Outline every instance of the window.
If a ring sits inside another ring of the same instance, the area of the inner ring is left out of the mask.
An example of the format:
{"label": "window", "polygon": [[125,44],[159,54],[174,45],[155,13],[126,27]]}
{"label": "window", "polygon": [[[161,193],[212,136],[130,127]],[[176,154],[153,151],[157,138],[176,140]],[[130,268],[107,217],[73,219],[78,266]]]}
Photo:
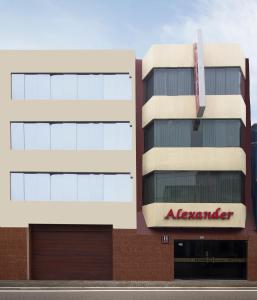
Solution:
{"label": "window", "polygon": [[58,123],[54,124],[51,124],[51,150],[76,150],[76,124],[74,123]]}
{"label": "window", "polygon": [[34,75],[28,75],[24,76],[25,80],[25,99],[32,99],[36,100],[49,99],[51,94],[50,91],[50,75],[48,74],[38,74]]}
{"label": "window", "polygon": [[11,149],[16,150],[131,150],[132,144],[132,130],[131,126],[128,122],[120,123],[50,123],[19,123],[13,122],[11,125]]}
{"label": "window", "polygon": [[104,193],[103,191],[104,197],[104,201],[107,202],[111,201],[120,202],[129,202],[132,197],[132,183],[130,179],[129,180],[129,175],[119,174],[114,174],[112,175],[104,176]]}
{"label": "window", "polygon": [[155,202],[180,203],[238,203],[242,202],[244,186],[244,175],[240,172],[224,172],[208,171],[204,172],[184,171],[156,171],[148,175],[144,176],[143,183],[143,200],[144,204],[147,204]]}
{"label": "window", "polygon": [[129,75],[125,74],[116,74],[114,75],[104,75],[104,99],[107,100],[127,100],[131,99],[131,85]]}
{"label": "window", "polygon": [[79,150],[88,149],[95,150],[99,150],[104,149],[104,134],[103,130],[104,126],[103,123],[78,123],[77,126],[77,149]]}
{"label": "window", "polygon": [[144,130],[145,140],[145,151],[147,151],[153,147],[241,147],[241,133],[243,126],[240,120],[232,119],[192,119],[185,120],[175,119],[173,120],[155,120],[148,125]]}
{"label": "window", "polygon": [[104,175],[102,174],[79,174],[78,177],[78,201],[103,201],[104,199],[104,192],[103,188],[104,184]]}
{"label": "window", "polygon": [[25,200],[24,187],[24,174],[22,173],[11,173],[11,199],[17,201],[23,201]]}
{"label": "window", "polygon": [[209,68],[205,68],[205,85],[206,95],[228,95],[241,94],[241,81],[243,80],[243,76],[240,67],[207,67]]}
{"label": "window", "polygon": [[[12,125],[19,124],[20,126],[23,125],[24,131],[24,138],[23,136],[24,142],[24,149],[27,150],[35,150],[37,149],[46,150],[50,148],[50,127],[49,123],[23,123],[25,124],[19,123],[12,123]],[[15,136],[14,134],[14,144],[16,139],[20,140],[20,136]]]}
{"label": "window", "polygon": [[155,68],[148,76],[144,81],[145,91],[145,102],[149,100],[152,96],[157,95],[169,96],[186,95],[194,95],[194,68]]}
{"label": "window", "polygon": [[[57,100],[73,100],[77,99],[77,76],[75,75],[66,75],[62,74],[60,75],[52,75],[50,76],[51,80],[51,98]],[[25,77],[27,76],[26,74]],[[29,98],[32,99],[34,98]]]}
{"label": "window", "polygon": [[132,190],[133,192],[132,179],[130,174],[88,174],[80,173],[76,174],[72,173],[11,173],[11,201],[65,201],[72,202],[76,201],[95,202],[131,202],[133,198]]}
{"label": "window", "polygon": [[24,74],[12,74],[12,99],[15,100],[24,100],[25,98],[25,81],[24,83],[25,78]]}
{"label": "window", "polygon": [[25,149],[24,144],[25,144],[24,137],[24,123],[11,123],[11,149],[19,150],[23,150]]}
{"label": "window", "polygon": [[86,100],[84,99],[93,100],[103,100],[104,98],[104,79],[103,75],[99,74],[100,75],[92,74],[90,75],[79,75],[78,78],[78,99],[81,100]]}
{"label": "window", "polygon": [[130,74],[60,74],[50,73],[48,74],[12,74],[12,99],[15,100],[131,100],[132,96],[132,90]]}
{"label": "window", "polygon": [[24,191],[25,199],[28,201],[39,201],[50,200],[50,174],[38,173],[36,174],[24,174]]}
{"label": "window", "polygon": [[126,150],[131,149],[131,127],[127,124],[129,123],[117,123],[115,126],[111,123],[106,123],[103,125],[104,130],[103,134],[104,138],[104,149],[107,150],[111,150],[115,147],[116,149],[116,147],[121,150]]}
{"label": "window", "polygon": [[52,174],[51,177],[51,200],[56,201],[76,201],[77,199],[77,175],[75,174]]}
{"label": "window", "polygon": [[[145,97],[145,102],[147,102],[151,97],[156,95],[163,96],[194,95],[195,94],[194,87],[195,84],[194,79],[194,68],[154,68],[146,78],[144,81]],[[205,67],[205,85],[206,95],[234,95],[241,94],[241,87],[244,79],[240,67]]]}

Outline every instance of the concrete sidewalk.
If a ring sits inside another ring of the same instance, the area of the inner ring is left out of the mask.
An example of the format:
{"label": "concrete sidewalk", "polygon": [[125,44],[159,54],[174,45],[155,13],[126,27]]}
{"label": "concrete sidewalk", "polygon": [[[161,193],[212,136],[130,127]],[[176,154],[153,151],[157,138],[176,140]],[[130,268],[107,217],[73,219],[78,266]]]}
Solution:
{"label": "concrete sidewalk", "polygon": [[11,280],[0,280],[0,289],[7,288],[7,287],[14,288],[41,288],[45,289],[50,288],[73,288],[102,287],[166,287],[257,287],[257,281],[235,280],[186,280],[164,281],[76,281],[68,281],[70,280],[65,281],[47,280],[48,281],[34,280],[21,280],[17,281]]}

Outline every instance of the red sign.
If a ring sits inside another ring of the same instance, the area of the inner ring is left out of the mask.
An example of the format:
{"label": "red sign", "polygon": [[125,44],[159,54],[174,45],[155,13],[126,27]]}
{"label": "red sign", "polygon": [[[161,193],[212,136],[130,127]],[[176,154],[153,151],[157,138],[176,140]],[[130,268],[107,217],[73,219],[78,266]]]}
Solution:
{"label": "red sign", "polygon": [[199,102],[199,78],[198,61],[198,56],[197,52],[198,50],[197,48],[197,44],[193,44],[194,58],[194,68],[195,88],[195,92],[196,108],[196,112],[198,115],[200,105]]}
{"label": "red sign", "polygon": [[234,214],[234,212],[230,211],[225,212],[221,212],[221,208],[218,208],[214,211],[184,211],[183,209],[179,209],[175,212],[171,208],[165,217],[163,218],[166,219],[173,219],[192,220],[207,220],[214,219],[229,220]]}

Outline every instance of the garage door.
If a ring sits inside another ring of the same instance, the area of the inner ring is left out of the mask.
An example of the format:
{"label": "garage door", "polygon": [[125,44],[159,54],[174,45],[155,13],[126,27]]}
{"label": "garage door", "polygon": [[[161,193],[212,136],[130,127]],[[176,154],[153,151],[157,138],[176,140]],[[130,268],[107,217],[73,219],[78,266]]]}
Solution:
{"label": "garage door", "polygon": [[112,280],[112,226],[61,225],[30,225],[30,279],[46,280]]}

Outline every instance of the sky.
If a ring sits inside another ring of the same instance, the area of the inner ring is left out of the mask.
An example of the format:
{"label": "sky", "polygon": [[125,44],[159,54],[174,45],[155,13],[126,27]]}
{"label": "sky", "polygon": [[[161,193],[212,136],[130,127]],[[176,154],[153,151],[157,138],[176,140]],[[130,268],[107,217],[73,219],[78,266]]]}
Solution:
{"label": "sky", "polygon": [[0,49],[134,49],[138,58],[142,58],[152,44],[161,43],[192,43],[196,41],[196,32],[199,27],[202,31],[204,42],[214,43],[219,42],[240,43],[246,56],[250,59],[251,107],[252,123],[257,122],[257,0],[0,0]]}

